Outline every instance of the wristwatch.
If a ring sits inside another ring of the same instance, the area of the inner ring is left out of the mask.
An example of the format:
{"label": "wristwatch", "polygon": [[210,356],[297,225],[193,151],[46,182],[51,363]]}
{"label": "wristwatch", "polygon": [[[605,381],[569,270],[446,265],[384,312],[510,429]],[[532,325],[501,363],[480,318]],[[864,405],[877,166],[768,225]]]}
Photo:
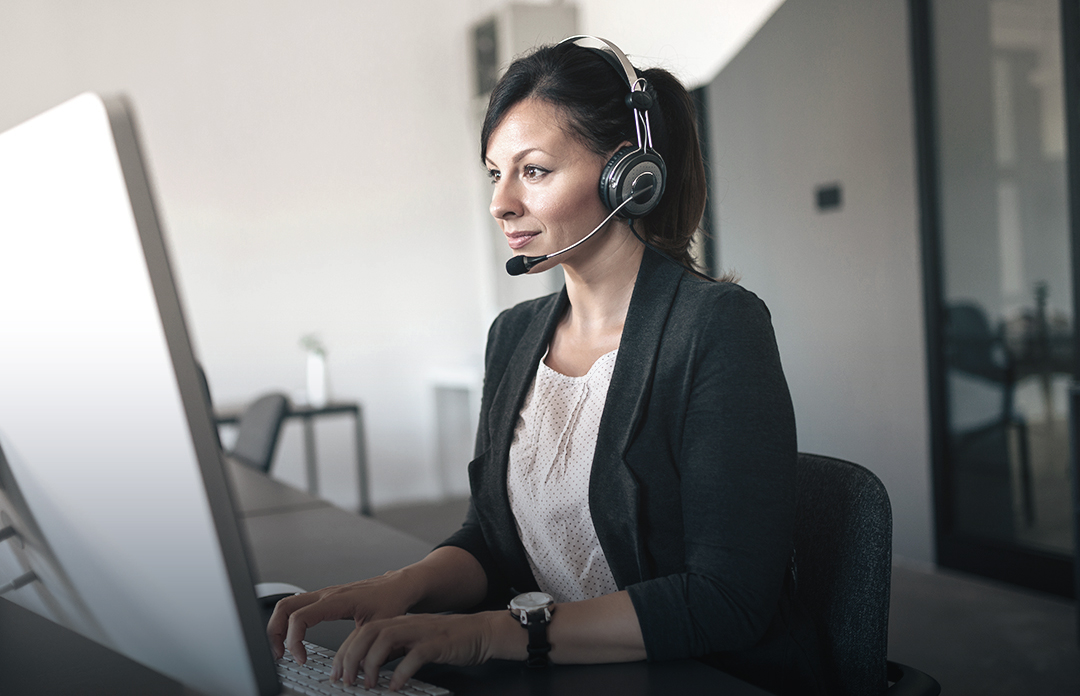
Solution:
{"label": "wristwatch", "polygon": [[554,608],[554,600],[550,595],[540,592],[522,593],[513,598],[509,605],[510,613],[521,622],[522,626],[528,630],[529,637],[527,665],[531,667],[546,667],[549,663],[548,654],[551,648],[547,635],[547,627],[550,622]]}

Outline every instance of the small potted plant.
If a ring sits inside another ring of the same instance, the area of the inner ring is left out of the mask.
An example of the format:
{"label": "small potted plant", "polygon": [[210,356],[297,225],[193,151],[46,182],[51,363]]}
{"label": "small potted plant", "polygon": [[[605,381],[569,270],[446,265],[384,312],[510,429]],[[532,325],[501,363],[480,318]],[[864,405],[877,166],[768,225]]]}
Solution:
{"label": "small potted plant", "polygon": [[307,334],[300,339],[300,345],[305,349],[307,356],[306,383],[307,398],[310,405],[317,408],[325,406],[328,401],[328,379],[326,365],[326,348],[316,334]]}

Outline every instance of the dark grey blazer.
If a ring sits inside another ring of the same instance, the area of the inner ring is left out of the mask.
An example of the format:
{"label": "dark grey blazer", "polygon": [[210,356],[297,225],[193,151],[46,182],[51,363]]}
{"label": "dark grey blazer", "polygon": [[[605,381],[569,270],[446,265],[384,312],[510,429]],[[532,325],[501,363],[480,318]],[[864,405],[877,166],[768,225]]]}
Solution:
{"label": "dark grey blazer", "polygon": [[[733,283],[710,283],[686,274],[679,266],[647,249],[639,270],[601,420],[590,480],[589,501],[596,532],[618,586],[628,591],[637,612],[649,660],[710,656],[711,662],[775,691],[813,692],[812,664],[813,634],[794,607],[790,581],[795,493],[796,432],[792,407],[767,309],[756,296]],[[480,561],[488,577],[490,601],[502,603],[514,592],[537,589],[509,505],[506,486],[508,455],[518,415],[539,363],[568,304],[565,292],[520,304],[498,316],[489,333],[476,457],[469,467],[472,501],[464,526],[444,543],[466,549]]]}

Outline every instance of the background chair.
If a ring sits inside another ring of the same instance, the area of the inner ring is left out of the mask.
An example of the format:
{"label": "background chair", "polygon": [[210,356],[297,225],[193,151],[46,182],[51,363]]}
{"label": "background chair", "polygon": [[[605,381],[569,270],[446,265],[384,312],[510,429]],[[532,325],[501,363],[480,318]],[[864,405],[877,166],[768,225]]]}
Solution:
{"label": "background chair", "polygon": [[[282,423],[292,407],[284,394],[274,392],[262,396],[245,408],[237,423],[237,437],[234,447],[225,454],[266,473],[271,467]],[[213,409],[213,400],[205,370],[198,361],[196,367],[206,402]],[[218,447],[224,449],[218,436]]]}
{"label": "background chair", "polygon": [[269,393],[260,397],[246,407],[239,419],[237,426],[237,436],[234,446],[227,454],[236,460],[265,472],[269,472],[273,459],[282,423],[290,409],[289,401],[285,395],[280,393]]}
{"label": "background chair", "polygon": [[885,694],[892,696],[935,696],[941,692],[938,683],[926,674],[901,664],[887,661],[887,637],[890,594],[892,526],[891,507],[885,487],[873,473],[854,463],[800,452],[797,465],[797,500],[795,547],[797,574],[797,592],[801,603],[821,627],[827,669],[841,696],[863,696]]}

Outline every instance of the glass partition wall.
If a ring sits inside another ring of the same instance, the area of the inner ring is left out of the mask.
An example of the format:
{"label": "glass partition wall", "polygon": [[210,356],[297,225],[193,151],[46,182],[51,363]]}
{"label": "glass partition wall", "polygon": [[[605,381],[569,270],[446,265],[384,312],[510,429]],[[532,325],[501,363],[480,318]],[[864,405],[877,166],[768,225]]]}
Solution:
{"label": "glass partition wall", "polygon": [[1061,594],[1072,594],[1073,532],[1068,394],[1074,371],[1074,271],[1069,208],[1068,157],[1060,0],[935,0],[912,3],[925,243],[927,282],[938,547],[940,563]]}

